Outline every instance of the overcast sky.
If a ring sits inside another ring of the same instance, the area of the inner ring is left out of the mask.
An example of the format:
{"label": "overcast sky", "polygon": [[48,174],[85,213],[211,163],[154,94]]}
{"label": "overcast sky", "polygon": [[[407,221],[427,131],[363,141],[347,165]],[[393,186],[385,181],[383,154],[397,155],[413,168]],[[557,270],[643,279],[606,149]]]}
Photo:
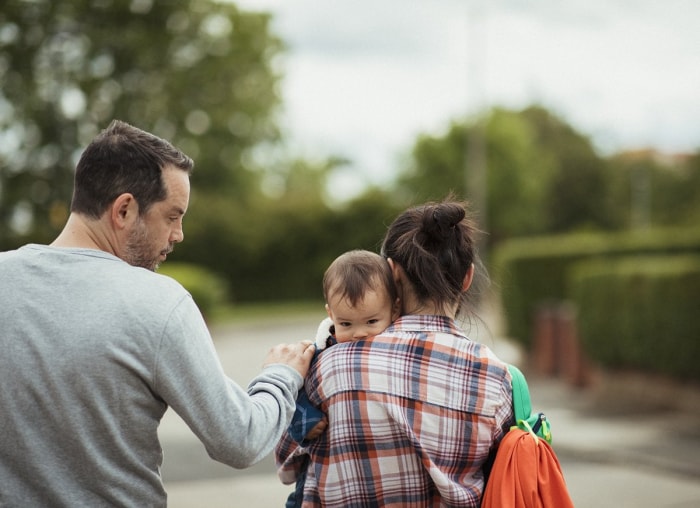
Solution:
{"label": "overcast sky", "polygon": [[493,104],[518,109],[536,101],[560,115],[581,132],[591,136],[602,153],[629,148],[651,146],[663,151],[690,151],[700,148],[700,0],[239,0],[234,3],[245,10],[268,11],[274,15],[273,29],[290,47],[282,62],[284,115],[282,123],[297,153],[310,159],[338,155],[353,160],[337,183],[351,191],[366,182],[383,183],[392,177],[419,133],[440,134],[452,119],[460,119]]}

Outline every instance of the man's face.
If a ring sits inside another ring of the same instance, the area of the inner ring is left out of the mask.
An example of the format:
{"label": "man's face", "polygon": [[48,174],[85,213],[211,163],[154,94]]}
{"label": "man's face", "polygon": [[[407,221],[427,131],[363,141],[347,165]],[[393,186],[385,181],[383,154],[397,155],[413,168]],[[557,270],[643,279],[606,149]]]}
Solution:
{"label": "man's face", "polygon": [[167,166],[163,171],[163,178],[167,193],[166,199],[153,204],[143,216],[139,216],[128,235],[124,256],[124,260],[132,265],[155,271],[173,249],[175,243],[181,242],[184,238],[182,221],[188,205],[190,188],[188,172]]}

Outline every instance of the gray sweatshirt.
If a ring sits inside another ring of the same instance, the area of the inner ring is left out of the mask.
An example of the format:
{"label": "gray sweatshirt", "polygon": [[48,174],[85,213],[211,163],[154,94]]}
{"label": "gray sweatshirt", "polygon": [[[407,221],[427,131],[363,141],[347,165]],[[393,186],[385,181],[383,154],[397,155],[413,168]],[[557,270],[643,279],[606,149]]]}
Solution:
{"label": "gray sweatshirt", "polygon": [[303,381],[297,371],[285,365],[270,365],[250,383],[247,393],[224,374],[207,328],[190,295],[172,279],[126,263],[103,251],[30,245],[0,255],[0,507],[54,506],[79,507],[122,506],[139,507],[166,506],[166,497],[160,476],[162,452],[156,431],[167,406],[172,407],[200,439],[213,459],[238,468],[248,467],[270,453],[293,415],[296,395]]}

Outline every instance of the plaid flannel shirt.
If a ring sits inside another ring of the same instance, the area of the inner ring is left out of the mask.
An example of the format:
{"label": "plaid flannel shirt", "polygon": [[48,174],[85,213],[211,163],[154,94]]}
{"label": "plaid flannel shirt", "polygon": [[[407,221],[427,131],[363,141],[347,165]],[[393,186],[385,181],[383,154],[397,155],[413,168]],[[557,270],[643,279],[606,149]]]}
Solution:
{"label": "plaid flannel shirt", "polygon": [[339,344],[322,353],[312,366],[306,381],[306,389],[311,401],[328,415],[329,429],[306,448],[301,447],[286,433],[276,448],[279,477],[285,483],[294,483],[306,453],[311,459],[304,489],[304,506],[370,507],[375,506],[419,507],[442,506],[479,507],[484,485],[483,466],[513,421],[511,383],[507,368],[486,346],[470,341],[451,319],[440,316],[403,316],[380,335],[372,339]]}

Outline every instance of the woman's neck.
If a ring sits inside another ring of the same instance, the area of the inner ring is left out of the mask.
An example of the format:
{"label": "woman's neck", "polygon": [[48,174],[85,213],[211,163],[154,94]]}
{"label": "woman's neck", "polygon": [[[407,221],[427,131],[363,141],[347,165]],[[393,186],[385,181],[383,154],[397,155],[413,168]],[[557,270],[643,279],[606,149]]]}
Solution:
{"label": "woman's neck", "polygon": [[403,305],[403,315],[436,315],[445,316],[454,319],[456,315],[456,305],[445,308],[441,308],[433,302],[420,302],[413,298],[407,298]]}
{"label": "woman's neck", "polygon": [[435,301],[430,300],[426,302],[421,301],[417,298],[415,290],[405,273],[402,267],[391,259],[387,260],[391,268],[400,298],[402,306],[402,315],[437,315],[444,316],[455,319],[457,310],[459,305],[458,302],[445,306],[438,306]]}

